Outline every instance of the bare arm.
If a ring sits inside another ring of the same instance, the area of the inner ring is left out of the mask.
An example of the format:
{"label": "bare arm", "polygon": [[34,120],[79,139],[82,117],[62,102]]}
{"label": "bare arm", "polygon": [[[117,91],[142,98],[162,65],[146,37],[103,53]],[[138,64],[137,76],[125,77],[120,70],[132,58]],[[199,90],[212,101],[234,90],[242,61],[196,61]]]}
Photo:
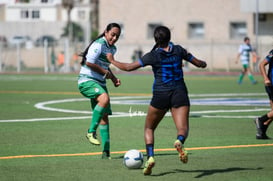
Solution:
{"label": "bare arm", "polygon": [[107,54],[107,58],[109,62],[110,62],[117,67],[122,70],[127,71],[132,71],[137,69],[141,67],[141,64],[137,61],[130,63],[123,63],[115,60],[112,54]]}
{"label": "bare arm", "polygon": [[100,74],[105,75],[109,72],[108,71],[99,66],[99,65],[88,62],[86,62],[86,65],[94,71]]}
{"label": "bare arm", "polygon": [[235,62],[237,64],[240,58],[241,54],[239,53],[238,52]]}
{"label": "bare arm", "polygon": [[205,61],[200,60],[194,57],[191,62],[191,63],[197,67],[202,68],[206,68],[207,65]]}
{"label": "bare arm", "polygon": [[265,66],[268,65],[268,61],[264,59],[260,64],[259,67],[261,73],[264,80],[264,84],[268,86],[272,84],[271,83],[267,76]]}
{"label": "bare arm", "polygon": [[110,68],[107,70],[106,70],[99,66],[99,65],[88,62],[86,62],[86,65],[94,71],[105,76],[103,77],[106,79],[110,79],[114,82],[116,82],[117,79],[114,75],[110,69]]}
{"label": "bare arm", "polygon": [[121,83],[120,79],[119,79],[115,76],[110,68],[108,70],[112,76],[110,77],[112,78],[110,78],[113,83],[115,87],[117,87],[121,85]]}

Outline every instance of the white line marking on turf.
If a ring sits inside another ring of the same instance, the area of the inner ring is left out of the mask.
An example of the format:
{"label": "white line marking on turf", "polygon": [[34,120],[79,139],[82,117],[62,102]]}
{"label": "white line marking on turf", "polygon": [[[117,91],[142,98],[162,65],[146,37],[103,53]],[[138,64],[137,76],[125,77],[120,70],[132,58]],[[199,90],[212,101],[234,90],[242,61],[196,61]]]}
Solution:
{"label": "white line marking on turf", "polygon": [[91,114],[91,111],[84,111],[72,110],[56,108],[47,107],[46,105],[61,103],[73,102],[84,101],[88,99],[84,99],[80,98],[82,99],[76,98],[78,99],[71,99],[57,100],[42,102],[38,103],[34,105],[35,108],[49,111],[63,112],[68,113],[74,113],[87,114]]}
{"label": "white line marking on turf", "polygon": [[[0,124],[2,121],[2,123],[7,122],[28,122],[49,121],[54,121],[67,120],[71,120],[86,119],[90,119],[90,116],[81,116],[77,117],[63,117],[47,118],[39,118],[25,119],[21,119],[5,120],[0,120]],[[131,116],[127,113],[122,114],[112,115],[109,117],[129,117]]]}
{"label": "white line marking on turf", "polygon": [[244,109],[228,110],[213,110],[197,111],[191,111],[191,113],[199,114],[218,113],[231,113],[238,112],[236,113],[245,112],[257,112],[264,111],[268,111],[271,109],[267,109],[262,108],[258,109]]}
{"label": "white line marking on turf", "polygon": [[[249,106],[259,106],[268,105],[268,100],[266,99],[245,99],[239,98],[235,99],[223,98],[205,98],[203,99],[191,99],[191,104],[194,105],[215,105],[220,106],[218,105],[231,106],[240,106],[244,105]],[[61,103],[66,103],[84,101],[89,101],[89,99],[85,98],[76,98],[72,99],[54,100],[51,101],[41,102],[34,105],[37,109],[40,109],[50,111],[69,113],[85,114],[89,114],[91,113],[90,109],[89,111],[74,110],[57,108],[49,107],[49,105]],[[128,97],[113,97],[111,100],[111,104],[124,105],[148,105],[150,100],[151,99],[144,99],[149,97],[147,97],[141,96],[143,97],[132,97],[126,96]],[[223,112],[241,112],[240,109],[236,109],[238,110],[221,110],[206,111],[202,113]],[[253,109],[251,109],[251,110],[247,112],[253,112]],[[264,111],[265,109],[261,110]],[[120,113],[115,112],[118,114]]]}
{"label": "white line marking on turf", "polygon": [[[224,110],[217,110],[197,111],[191,111],[190,116],[196,117],[213,118],[235,118],[239,119],[246,118],[254,118],[257,116],[235,116],[231,115],[227,116],[223,115],[206,115],[203,113],[213,113],[238,112],[252,112],[269,111],[269,109],[251,109],[247,110],[228,110],[230,111]],[[0,120],[0,124],[2,122],[26,122],[45,121],[52,121],[69,120],[88,119],[90,119],[90,116],[81,116],[77,117],[66,117],[46,118],[42,118],[24,119],[4,120]],[[115,112],[114,114],[109,116],[110,117],[131,117],[142,116],[146,116],[146,113],[137,114],[127,113],[123,113],[121,112],[117,113]],[[165,115],[167,116],[171,116],[170,112],[169,112]]]}
{"label": "white line marking on turf", "polygon": [[232,97],[237,96],[235,97],[241,96],[239,97],[259,96],[266,96],[266,93],[217,93],[219,94],[215,93],[217,94],[189,94],[189,97]]}
{"label": "white line marking on turf", "polygon": [[[256,106],[269,105],[269,104],[267,99],[256,99],[238,98],[237,96],[245,97],[254,96],[264,96],[264,93],[240,93],[236,94],[191,94],[190,97],[207,97],[203,99],[191,99],[191,105],[216,105],[235,106],[239,105]],[[191,111],[190,114],[192,116],[197,116],[209,118],[253,118],[256,116],[249,116],[219,115],[206,115],[213,113],[230,113],[251,112],[255,112],[268,111],[271,109],[259,108],[252,109],[247,109],[225,110],[213,110],[195,111]],[[50,111],[62,112],[67,113],[88,114],[92,114],[91,110],[87,111],[75,110],[56,108],[49,107],[48,105],[63,103],[75,102],[84,101],[89,101],[89,99],[83,98],[78,98],[76,99],[71,99],[55,100],[37,103],[35,106],[38,110],[39,109]],[[148,105],[151,97],[149,96],[125,96],[123,97],[111,97],[111,104],[126,105]],[[0,120],[0,122],[26,122],[60,120],[68,120],[85,119],[89,119],[91,116],[81,116],[77,117],[67,117],[45,118],[22,119],[6,120]],[[131,111],[131,106],[127,113],[125,112],[114,112],[114,114],[109,117],[125,117],[146,116],[145,111],[140,114],[136,111]],[[170,117],[170,112],[165,115]],[[236,97],[234,98],[222,98],[224,97]],[[209,97],[216,97],[214,98],[207,98]]]}

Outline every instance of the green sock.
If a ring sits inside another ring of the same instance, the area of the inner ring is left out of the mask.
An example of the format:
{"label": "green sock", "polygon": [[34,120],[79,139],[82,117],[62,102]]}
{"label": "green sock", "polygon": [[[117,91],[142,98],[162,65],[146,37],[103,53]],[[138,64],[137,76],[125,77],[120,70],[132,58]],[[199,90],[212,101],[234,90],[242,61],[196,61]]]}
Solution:
{"label": "green sock", "polygon": [[100,134],[102,142],[102,145],[103,151],[110,151],[110,138],[109,125],[107,124],[105,125],[101,125],[99,126],[100,130]]}
{"label": "green sock", "polygon": [[238,82],[241,83],[243,79],[244,75],[242,72],[239,77]]}
{"label": "green sock", "polygon": [[92,132],[96,132],[98,126],[100,121],[101,120],[103,115],[105,112],[106,108],[104,108],[98,105],[96,105],[93,111],[93,113],[91,122],[88,132],[90,133]]}
{"label": "green sock", "polygon": [[255,80],[252,74],[248,74],[248,76],[251,81],[251,82],[255,82]]}

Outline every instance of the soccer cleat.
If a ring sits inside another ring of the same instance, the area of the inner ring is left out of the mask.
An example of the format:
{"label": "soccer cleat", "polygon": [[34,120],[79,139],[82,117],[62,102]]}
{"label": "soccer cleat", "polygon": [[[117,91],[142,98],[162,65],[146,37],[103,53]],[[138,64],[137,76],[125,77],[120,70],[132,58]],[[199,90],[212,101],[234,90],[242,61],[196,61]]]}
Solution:
{"label": "soccer cleat", "polygon": [[90,143],[96,145],[100,145],[100,144],[99,140],[98,140],[95,132],[91,132],[93,133],[87,133],[86,137],[89,141]]}
{"label": "soccer cleat", "polygon": [[258,82],[255,80],[251,82],[253,85],[257,84]]}
{"label": "soccer cleat", "polygon": [[261,135],[263,131],[262,130],[264,125],[263,124],[259,119],[260,118],[255,118],[254,121],[255,126],[256,124],[257,135]]}
{"label": "soccer cleat", "polygon": [[102,155],[102,159],[107,159],[111,160],[110,153],[109,151],[103,151]]}
{"label": "soccer cleat", "polygon": [[259,135],[261,134],[256,134],[256,139],[271,139],[265,134],[263,134]]}
{"label": "soccer cleat", "polygon": [[175,147],[179,154],[180,161],[184,162],[182,163],[187,163],[188,161],[188,155],[187,151],[184,150],[183,145],[180,140],[176,140],[174,143],[174,147]]}
{"label": "soccer cleat", "polygon": [[146,162],[144,166],[143,173],[145,175],[151,175],[152,171],[152,169],[155,165],[155,161],[153,157],[149,157],[149,158]]}
{"label": "soccer cleat", "polygon": [[266,135],[266,131],[268,127],[268,125],[264,125],[262,121],[259,120],[259,118],[256,118],[254,121],[254,122],[256,126],[257,133],[256,134],[256,139],[271,139]]}
{"label": "soccer cleat", "polygon": [[255,126],[256,124],[256,132],[257,130],[256,137],[258,139],[262,139],[264,137],[265,133],[263,131],[264,127],[264,123],[263,125],[262,121],[259,120],[259,118],[255,118],[254,121]]}
{"label": "soccer cleat", "polygon": [[238,81],[240,80],[237,81],[238,85],[241,85],[242,83],[242,81]]}

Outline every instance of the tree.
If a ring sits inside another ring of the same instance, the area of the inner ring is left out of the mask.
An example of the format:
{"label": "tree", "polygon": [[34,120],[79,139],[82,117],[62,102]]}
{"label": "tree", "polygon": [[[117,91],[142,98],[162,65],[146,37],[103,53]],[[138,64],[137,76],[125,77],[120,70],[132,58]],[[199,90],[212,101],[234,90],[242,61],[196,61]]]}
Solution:
{"label": "tree", "polygon": [[[65,26],[63,30],[64,30],[63,34],[60,36],[69,36],[69,33],[71,33],[71,39],[74,43],[74,41],[78,41],[82,42],[84,39],[84,32],[82,27],[78,24],[74,22],[70,22],[69,26]],[[70,27],[72,30],[72,32],[69,32]],[[71,27],[72,25],[72,29]]]}
{"label": "tree", "polygon": [[90,18],[91,28],[92,30],[91,35],[91,39],[93,39],[97,37],[99,33],[99,0],[90,0],[91,6],[92,6],[92,10]]}
{"label": "tree", "polygon": [[[71,12],[74,6],[74,0],[62,0],[62,5],[67,11],[67,19],[68,17],[67,22],[67,27],[70,27],[71,19]],[[70,28],[67,29],[69,30],[67,36],[68,34],[69,40],[72,40],[71,35]]]}
{"label": "tree", "polygon": [[68,18],[67,23],[67,27],[69,27],[68,30],[68,34],[67,34],[69,38],[69,40],[72,40],[73,29],[73,25],[71,21],[71,12],[74,7],[75,3],[79,3],[83,1],[81,0],[62,0],[62,5],[67,11],[67,16]]}

